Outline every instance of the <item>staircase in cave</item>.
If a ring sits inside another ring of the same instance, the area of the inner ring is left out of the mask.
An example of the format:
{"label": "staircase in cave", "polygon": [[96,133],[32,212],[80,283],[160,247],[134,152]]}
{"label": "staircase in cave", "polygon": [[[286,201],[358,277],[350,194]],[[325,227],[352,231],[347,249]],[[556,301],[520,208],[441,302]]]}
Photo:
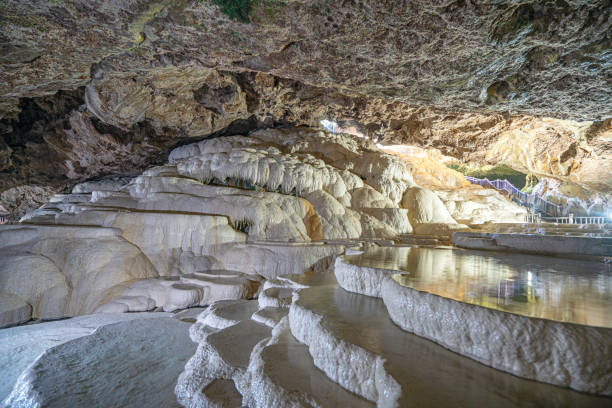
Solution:
{"label": "staircase in cave", "polygon": [[535,193],[530,194],[522,191],[515,187],[512,183],[505,179],[502,180],[498,179],[492,181],[486,178],[482,179],[466,176],[466,180],[473,184],[477,184],[487,188],[492,188],[507,193],[514,202],[529,209],[533,209],[535,212],[547,217],[559,217],[565,213],[564,208],[560,206],[543,199],[539,194]]}

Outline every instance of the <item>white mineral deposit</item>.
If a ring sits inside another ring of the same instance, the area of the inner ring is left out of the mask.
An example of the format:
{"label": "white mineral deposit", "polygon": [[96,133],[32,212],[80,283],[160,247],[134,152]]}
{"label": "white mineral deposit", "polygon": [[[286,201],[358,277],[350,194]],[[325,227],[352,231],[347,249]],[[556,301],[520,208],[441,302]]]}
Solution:
{"label": "white mineral deposit", "polygon": [[191,408],[406,407],[435,408],[612,407],[612,87],[610,83],[610,1],[472,1],[182,0],[0,0],[0,408]]}

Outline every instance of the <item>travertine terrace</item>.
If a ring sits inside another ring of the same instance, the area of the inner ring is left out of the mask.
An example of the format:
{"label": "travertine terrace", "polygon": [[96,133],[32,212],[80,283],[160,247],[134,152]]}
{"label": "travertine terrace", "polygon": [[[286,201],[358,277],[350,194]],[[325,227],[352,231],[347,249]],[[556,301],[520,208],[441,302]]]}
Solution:
{"label": "travertine terrace", "polygon": [[0,407],[133,407],[608,407],[612,405],[612,158],[611,6],[609,1],[239,0],[1,0],[0,13]]}

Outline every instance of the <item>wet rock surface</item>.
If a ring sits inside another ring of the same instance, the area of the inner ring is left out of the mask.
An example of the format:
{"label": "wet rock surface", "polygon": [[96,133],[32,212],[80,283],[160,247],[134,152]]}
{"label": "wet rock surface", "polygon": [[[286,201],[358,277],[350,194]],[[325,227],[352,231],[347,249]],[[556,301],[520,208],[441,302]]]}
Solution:
{"label": "wet rock surface", "polygon": [[[167,311],[207,305],[218,300],[260,297],[268,307],[282,307],[291,301],[291,296],[280,296],[277,288],[262,288],[263,282],[289,272],[325,269],[344,246],[321,240],[372,238],[390,240],[412,231],[408,208],[431,208],[430,198],[443,207],[442,202],[430,191],[428,197],[404,197],[408,188],[416,188],[411,175],[399,157],[382,152],[370,141],[353,136],[328,133],[306,128],[260,130],[247,137],[239,135],[219,137],[181,146],[173,150],[166,165],[149,168],[137,177],[112,177],[76,185],[70,194],[55,194],[46,204],[24,216],[18,225],[3,225],[0,231],[1,326],[9,326],[33,319],[59,318],[98,312],[139,312],[160,309]],[[418,219],[419,226],[435,221],[442,226],[456,223],[448,214],[446,218]],[[515,206],[507,202],[511,214]]]}
{"label": "wet rock surface", "polygon": [[[235,398],[242,398],[242,404],[255,407],[276,406],[374,406],[387,407],[417,404],[424,407],[445,405],[450,399],[458,400],[457,406],[472,406],[479,403],[510,407],[528,405],[536,401],[543,406],[605,406],[609,399],[577,392],[521,378],[493,369],[404,330],[394,322],[395,317],[384,300],[343,289],[343,280],[337,283],[331,271],[296,276],[280,276],[275,284],[293,292],[293,302],[285,308],[285,315],[274,324],[265,324],[260,317],[268,310],[262,302],[246,301],[219,302],[200,315],[190,330],[190,337],[199,346],[179,378],[175,391],[180,404],[191,407],[205,407],[229,394],[226,390],[217,391],[216,382],[223,381]],[[353,276],[352,282],[362,282],[370,278],[367,273]],[[379,290],[384,279],[376,283]],[[281,316],[282,307],[275,312]]]}
{"label": "wet rock surface", "polygon": [[[530,380],[534,379],[610,396],[609,328],[594,328],[475,309],[465,303],[414,290],[389,279],[389,271],[343,264],[337,255],[363,253],[369,247],[448,245],[455,230],[455,244],[486,249],[540,251],[543,235],[565,252],[610,253],[609,228],[548,228],[520,223],[527,212],[499,192],[472,185],[445,164],[504,165],[541,182],[531,188],[579,215],[606,214],[612,188],[612,133],[610,71],[610,2],[605,0],[526,1],[314,0],[134,0],[0,0],[0,209],[7,208],[12,225],[0,225],[0,350],[0,405],[9,406],[292,406],[441,406],[453,401],[459,406],[608,406],[610,399]],[[423,256],[416,261],[429,273],[443,263]],[[412,145],[412,151],[384,151],[378,143]],[[516,244],[515,232],[532,236]]]}

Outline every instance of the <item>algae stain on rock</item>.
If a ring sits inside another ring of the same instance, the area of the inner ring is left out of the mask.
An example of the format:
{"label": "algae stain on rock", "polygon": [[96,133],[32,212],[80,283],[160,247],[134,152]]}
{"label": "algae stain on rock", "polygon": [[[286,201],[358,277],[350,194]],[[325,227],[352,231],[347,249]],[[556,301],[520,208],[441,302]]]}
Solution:
{"label": "algae stain on rock", "polygon": [[129,29],[130,34],[132,35],[136,44],[141,44],[146,38],[144,31],[145,25],[150,22],[157,17],[160,13],[165,8],[173,3],[171,0],[166,0],[166,1],[157,3],[153,3],[149,5],[148,9],[141,14],[136,17],[132,22]]}

